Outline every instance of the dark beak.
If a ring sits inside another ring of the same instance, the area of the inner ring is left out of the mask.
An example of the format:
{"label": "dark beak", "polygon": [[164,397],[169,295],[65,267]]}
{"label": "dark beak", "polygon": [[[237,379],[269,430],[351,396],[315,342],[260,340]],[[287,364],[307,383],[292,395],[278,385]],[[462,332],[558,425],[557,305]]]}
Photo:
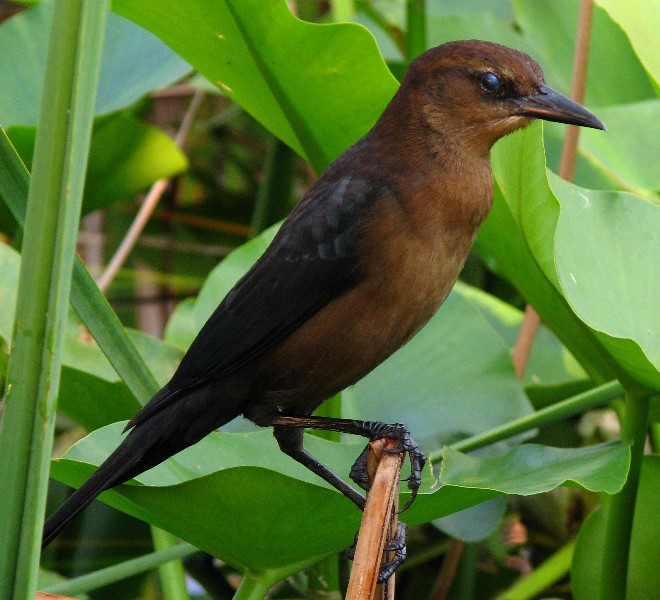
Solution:
{"label": "dark beak", "polygon": [[603,130],[607,129],[600,119],[580,105],[544,84],[540,84],[538,94],[522,97],[516,100],[522,115],[552,121]]}

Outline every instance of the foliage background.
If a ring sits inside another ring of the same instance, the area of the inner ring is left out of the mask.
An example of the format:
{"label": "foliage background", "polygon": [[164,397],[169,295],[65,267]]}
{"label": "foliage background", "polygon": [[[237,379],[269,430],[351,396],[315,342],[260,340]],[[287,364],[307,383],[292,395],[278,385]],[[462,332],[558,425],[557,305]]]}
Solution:
{"label": "foliage background", "polygon": [[[570,543],[583,519],[599,501],[593,492],[618,492],[627,471],[627,448],[615,444],[591,446],[619,436],[607,426],[609,412],[597,410],[522,435],[534,444],[519,445],[522,436],[482,449],[472,458],[442,449],[558,403],[614,378],[646,390],[658,390],[658,191],[660,187],[657,147],[659,117],[657,43],[646,43],[660,13],[643,4],[637,13],[605,0],[595,7],[586,104],[606,122],[610,133],[583,131],[574,187],[546,174],[540,125],[499,143],[493,158],[498,200],[461,279],[439,316],[405,349],[329,406],[343,415],[406,422],[437,463],[444,452],[441,490],[429,470],[423,495],[406,517],[412,525],[409,568],[400,576],[400,597],[428,595],[451,536],[468,542],[452,594],[457,598],[490,597]],[[528,52],[543,65],[550,85],[568,94],[578,5],[573,1],[427,2],[422,35],[410,19],[410,6],[402,2],[297,2],[298,21],[281,1],[164,2],[115,0],[109,24],[84,199],[80,252],[96,274],[124,235],[136,209],[135,196],[159,178],[173,178],[161,205],[107,295],[125,324],[149,332],[129,334],[158,382],[166,381],[189,342],[225,292],[267,245],[272,225],[284,216],[316,174],[371,126],[395,90],[415,43],[430,47],[447,40],[476,37],[504,43]],[[228,563],[221,568],[201,559],[189,565],[212,597],[232,597],[227,583],[236,569],[246,569],[267,581],[289,577],[278,597],[300,596],[329,579],[331,589],[342,586],[336,553],[350,544],[360,518],[342,498],[276,452],[270,434],[239,420],[191,450],[140,478],[145,487],[125,486],[105,496],[110,504],[173,532]],[[51,467],[54,478],[77,484],[116,444],[122,424],[140,404],[72,311],[69,320],[60,392],[59,450],[92,431]],[[0,123],[29,168],[34,141],[51,5],[44,2],[0,24]],[[71,576],[147,550],[147,530],[100,506],[84,516],[43,563]],[[0,333],[4,368],[11,338],[21,236],[15,217],[1,204],[0,227],[7,243],[0,247]],[[658,589],[650,558],[660,553],[651,528],[654,458],[647,457],[644,474],[629,583],[639,591]],[[525,301],[531,302],[545,320],[522,383],[516,379],[510,358]],[[596,511],[579,533],[572,589],[560,582],[552,594],[588,598],[592,556],[585,550],[603,536]],[[346,472],[360,446],[310,438],[309,445],[339,472]],[[204,96],[183,154],[170,139],[194,93]],[[544,126],[548,167],[557,169],[563,126]],[[154,578],[94,594],[150,597]],[[67,538],[79,546],[105,538],[103,553],[70,554]],[[506,534],[519,525],[528,532],[513,545]],[[357,20],[363,26],[326,24],[338,17]],[[65,490],[55,487],[49,503],[56,505]],[[265,230],[217,265],[221,256]],[[579,484],[538,495],[567,481]],[[128,530],[132,541],[115,541]],[[537,444],[566,448],[563,454]]]}

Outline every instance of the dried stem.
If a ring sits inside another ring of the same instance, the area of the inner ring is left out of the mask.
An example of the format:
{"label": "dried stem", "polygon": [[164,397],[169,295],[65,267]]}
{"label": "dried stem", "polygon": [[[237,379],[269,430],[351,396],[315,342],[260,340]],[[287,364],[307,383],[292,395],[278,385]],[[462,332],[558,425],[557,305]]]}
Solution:
{"label": "dried stem", "polygon": [[398,441],[386,439],[372,441],[369,445],[368,470],[371,484],[364,512],[358,538],[353,566],[345,600],[370,600],[377,599],[394,600],[394,575],[384,584],[378,586],[377,581],[386,542],[394,537],[397,529],[398,491],[399,476],[404,454],[383,452],[383,449],[393,449],[397,447]]}
{"label": "dried stem", "polygon": [[447,597],[453,583],[460,560],[466,544],[463,540],[452,540],[449,548],[442,563],[441,569],[437,578],[431,594],[429,596],[429,600],[445,600]]}
{"label": "dried stem", "polygon": [[[99,287],[104,294],[136,244],[139,237],[147,223],[150,219],[169,183],[168,179],[160,179],[153,184],[128,231],[104,272],[98,280]],[[182,147],[188,134],[195,114],[205,93],[201,90],[196,90],[175,137],[175,142],[178,147]]]}

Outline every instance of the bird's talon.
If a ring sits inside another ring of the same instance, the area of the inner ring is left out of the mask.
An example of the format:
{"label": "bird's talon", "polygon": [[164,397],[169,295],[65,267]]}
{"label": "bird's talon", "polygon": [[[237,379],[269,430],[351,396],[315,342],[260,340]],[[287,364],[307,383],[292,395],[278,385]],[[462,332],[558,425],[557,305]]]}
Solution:
{"label": "bird's talon", "polygon": [[382,583],[388,580],[402,563],[405,562],[407,555],[407,549],[405,541],[406,537],[406,525],[403,523],[398,523],[396,536],[385,545],[384,551],[394,552],[394,558],[382,564],[380,570],[378,577],[378,583]]}
{"label": "bird's talon", "polygon": [[349,475],[350,479],[363,489],[367,491],[370,489],[370,483],[367,470],[367,463],[368,449],[366,446],[352,466]]}

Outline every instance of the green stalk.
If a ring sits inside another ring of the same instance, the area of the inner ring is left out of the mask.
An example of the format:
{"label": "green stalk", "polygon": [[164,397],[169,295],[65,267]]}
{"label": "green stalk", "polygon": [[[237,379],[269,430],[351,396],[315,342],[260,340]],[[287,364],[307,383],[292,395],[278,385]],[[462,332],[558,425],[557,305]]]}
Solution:
{"label": "green stalk", "polygon": [[[165,600],[184,600],[189,598],[185,578],[183,564],[181,560],[170,560],[159,565],[159,575]],[[178,549],[180,545],[176,536],[154,526],[150,527],[155,550],[161,553],[166,553]],[[190,546],[190,550],[194,547]],[[182,556],[187,556],[187,553]]]}
{"label": "green stalk", "polygon": [[34,156],[33,178],[30,187],[24,234],[12,352],[9,359],[5,407],[0,435],[0,487],[4,495],[0,511],[0,538],[4,547],[0,551],[0,599],[26,599],[35,597],[41,536],[61,363],[63,334],[68,306],[77,233],[109,1],[62,0],[55,5],[49,45],[45,79]]}
{"label": "green stalk", "polygon": [[[81,260],[75,255],[70,301],[73,307],[123,381],[141,404],[146,403],[158,389],[158,385],[146,364],[128,336],[123,326]],[[24,226],[30,175],[4,132],[0,127],[0,194],[20,226]],[[164,589],[181,589],[185,583],[181,566],[178,566],[179,574],[175,576],[174,567],[168,568],[165,573]],[[165,597],[174,598],[178,596],[170,594]],[[178,583],[168,583],[177,579]]]}
{"label": "green stalk", "polygon": [[409,63],[422,53],[427,49],[426,22],[426,4],[425,0],[407,0],[406,8],[407,30],[405,41],[406,58]]}
{"label": "green stalk", "polygon": [[247,571],[244,576],[239,588],[234,596],[233,600],[263,600],[266,595],[273,584],[270,578],[267,578],[262,575],[255,575],[248,571]]}
{"label": "green stalk", "polygon": [[628,477],[621,491],[617,494],[610,496],[605,495],[603,500],[604,508],[604,540],[601,564],[601,575],[598,582],[600,595],[596,597],[609,600],[625,600],[631,533],[645,441],[647,431],[649,412],[649,394],[635,390],[627,390],[625,409],[621,424],[621,439],[631,445],[631,459]]}
{"label": "green stalk", "polygon": [[530,600],[537,597],[542,592],[565,576],[569,572],[575,547],[574,541],[561,548],[528,575],[520,579],[507,590],[500,595],[498,595],[496,600]]}
{"label": "green stalk", "polygon": [[[123,326],[79,257],[75,256],[70,302],[109,361],[130,390],[142,404],[146,403],[158,389],[156,381],[128,336]],[[20,226],[24,226],[30,175],[2,128],[0,128],[0,195]]]}
{"label": "green stalk", "polygon": [[44,591],[50,593],[71,596],[88,592],[128,578],[176,560],[180,563],[180,559],[199,552],[198,548],[186,543],[182,543],[172,547],[130,560],[75,578],[46,587]]}
{"label": "green stalk", "polygon": [[[451,444],[451,448],[464,452],[471,451],[517,435],[543,425],[557,421],[580,413],[596,406],[607,404],[623,394],[623,389],[618,381],[612,381],[522,417],[500,426]],[[435,461],[442,459],[442,450],[431,455],[430,460]]]}

